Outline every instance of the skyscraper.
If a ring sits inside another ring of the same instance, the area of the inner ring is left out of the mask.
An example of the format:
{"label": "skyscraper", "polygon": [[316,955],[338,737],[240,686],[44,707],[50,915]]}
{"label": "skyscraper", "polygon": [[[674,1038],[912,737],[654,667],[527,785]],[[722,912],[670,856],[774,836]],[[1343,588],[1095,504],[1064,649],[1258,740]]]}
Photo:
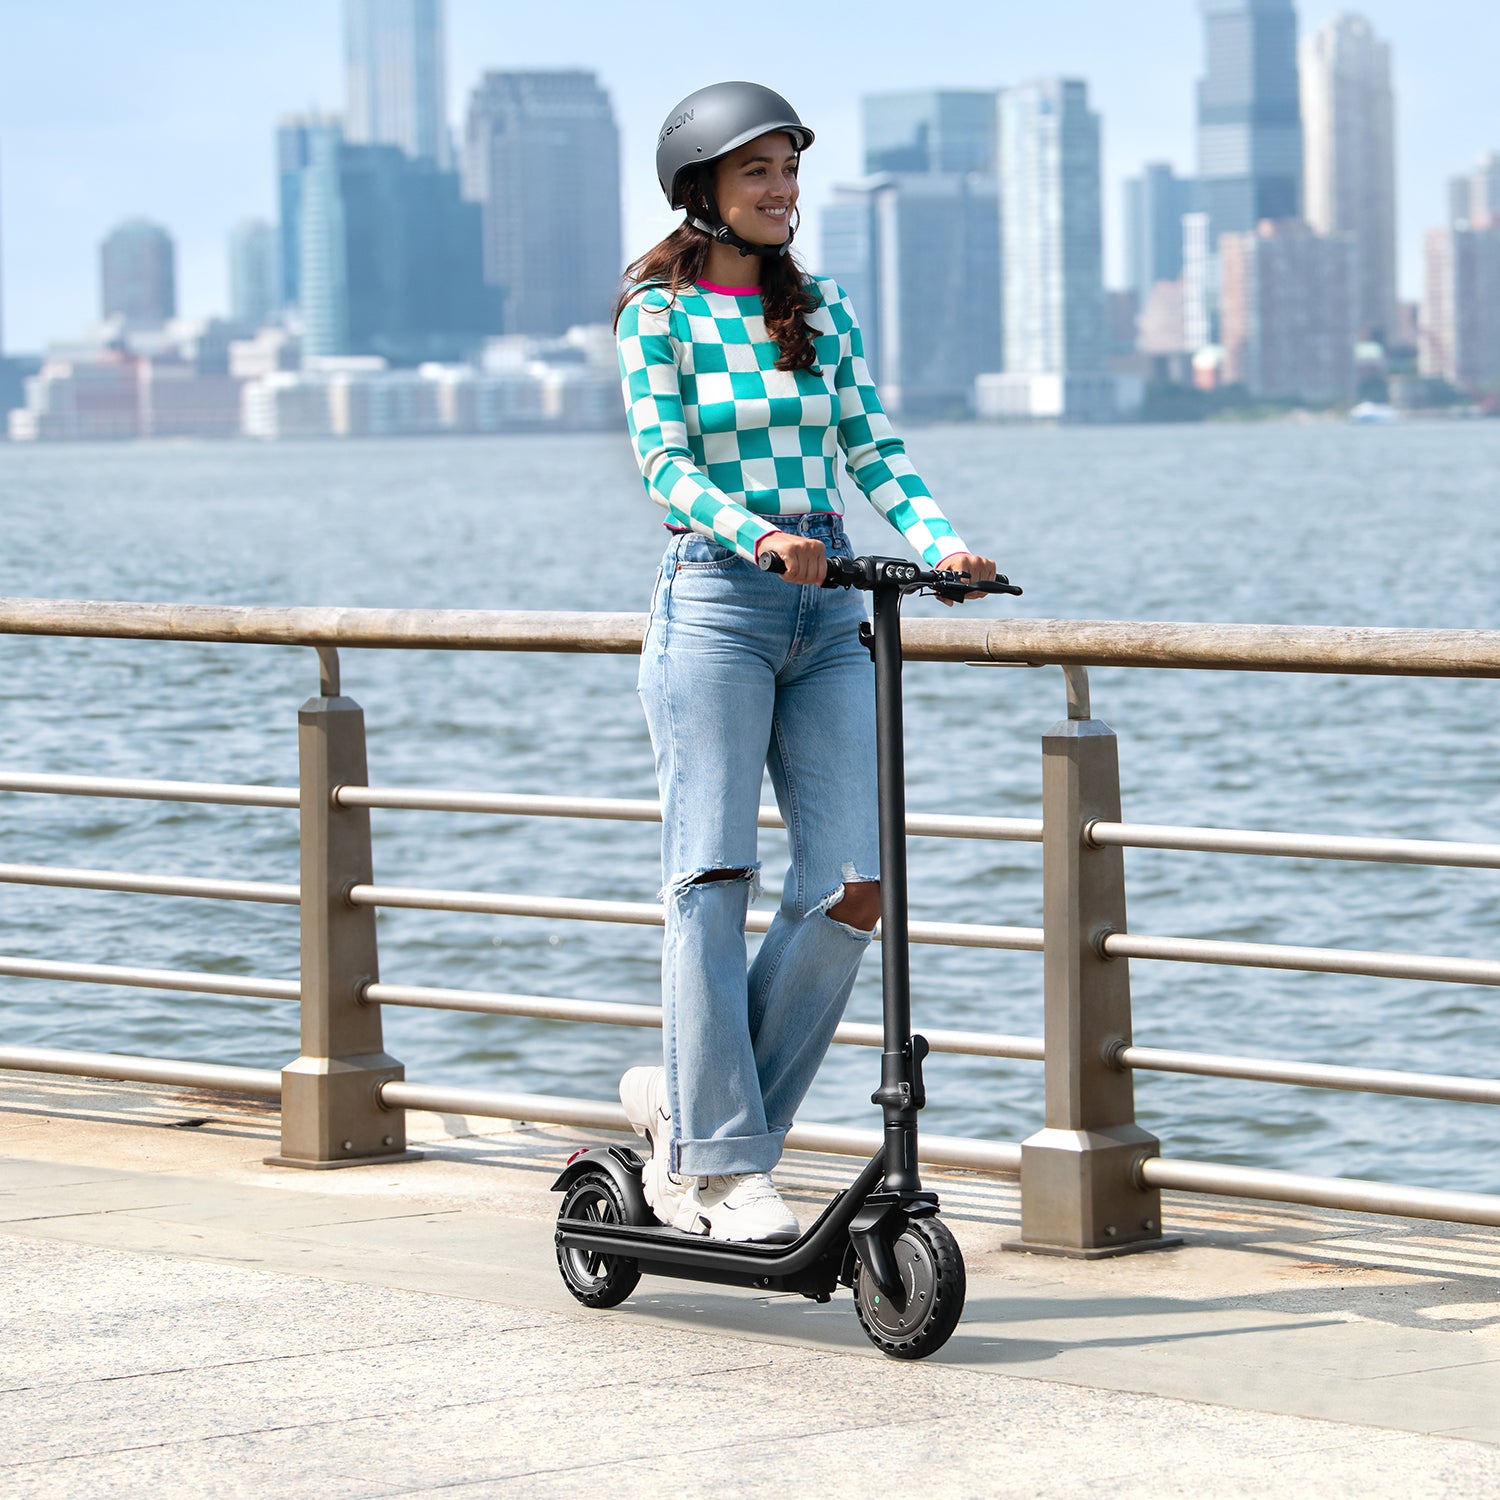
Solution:
{"label": "skyscraper", "polygon": [[273,322],[281,305],[278,286],[280,255],[279,239],[274,227],[262,219],[248,219],[234,226],[229,237],[230,303],[232,320],[257,329]]}
{"label": "skyscraper", "polygon": [[494,328],[490,302],[483,283],[480,211],[462,198],[458,175],[389,145],[353,145],[343,140],[336,120],[309,128],[310,163],[303,171],[300,192],[300,273],[304,356],[375,355],[401,366],[466,357]]}
{"label": "skyscraper", "polygon": [[1384,340],[1395,334],[1397,293],[1394,109],[1389,46],[1376,35],[1369,22],[1358,15],[1340,14],[1302,44],[1300,60],[1302,114],[1305,137],[1305,218],[1319,234],[1347,233],[1354,238],[1358,254],[1358,321],[1363,333]]}
{"label": "skyscraper", "polygon": [[622,270],[618,134],[610,98],[591,71],[570,70],[547,72],[487,72],[471,95],[465,130],[463,169],[465,195],[483,207],[484,277],[503,299],[502,327],[506,333],[560,335],[571,326],[608,321]]}
{"label": "skyscraper", "polygon": [[298,245],[298,305],[303,319],[303,357],[324,357],[353,353],[349,338],[346,231],[341,186],[342,128],[335,118],[306,122],[301,139],[308,161],[299,175],[297,227]]}
{"label": "skyscraper", "polygon": [[279,273],[279,292],[283,306],[297,308],[301,302],[300,268],[301,250],[301,198],[304,172],[311,163],[311,145],[315,131],[330,126],[337,128],[342,137],[342,128],[336,116],[288,115],[278,123],[276,141],[280,260]]}
{"label": "skyscraper", "polygon": [[1453,228],[1487,228],[1500,222],[1500,153],[1488,152],[1481,156],[1475,170],[1454,177],[1449,180],[1449,226]]}
{"label": "skyscraper", "polygon": [[166,229],[142,217],[121,222],[103,241],[100,251],[101,297],[103,318],[121,317],[127,330],[157,329],[176,314],[175,275],[175,247]]}
{"label": "skyscraper", "polygon": [[837,189],[835,203],[824,211],[821,269],[843,285],[860,316],[866,356],[888,409],[902,414],[944,418],[972,412],[975,377],[1000,367],[1002,356],[999,261],[1000,223],[997,180],[986,173],[883,173]]}
{"label": "skyscraper", "polygon": [[1194,181],[1177,177],[1170,163],[1147,164],[1139,178],[1128,179],[1124,185],[1127,264],[1127,284],[1136,292],[1139,305],[1144,307],[1156,282],[1173,282],[1181,277],[1183,260],[1183,216],[1193,210]]}
{"label": "skyscraper", "polygon": [[1215,338],[1219,291],[1217,258],[1210,242],[1209,218],[1206,213],[1195,211],[1184,216],[1182,223],[1183,255],[1183,320],[1184,348],[1192,354],[1213,343]]}
{"label": "skyscraper", "polygon": [[1254,229],[1260,221],[1301,217],[1303,154],[1297,59],[1297,17],[1292,0],[1200,0],[1205,30],[1205,70],[1197,96],[1199,207],[1209,215],[1211,242],[1216,248],[1220,234]]}
{"label": "skyscraper", "polygon": [[997,97],[994,91],[925,90],[864,96],[862,103],[865,173],[994,173],[996,156]]}
{"label": "skyscraper", "polygon": [[388,144],[398,146],[410,156],[444,169],[451,165],[451,142],[447,123],[444,9],[442,0],[344,0],[344,32],[346,91],[345,138],[350,144]]}
{"label": "skyscraper", "polygon": [[1085,82],[1055,78],[1004,90],[1000,96],[1000,162],[1003,287],[1004,374],[986,378],[987,408],[1000,415],[1097,418],[1114,415],[1114,379],[1107,373],[1108,343],[1102,260],[1100,120],[1090,108]]}

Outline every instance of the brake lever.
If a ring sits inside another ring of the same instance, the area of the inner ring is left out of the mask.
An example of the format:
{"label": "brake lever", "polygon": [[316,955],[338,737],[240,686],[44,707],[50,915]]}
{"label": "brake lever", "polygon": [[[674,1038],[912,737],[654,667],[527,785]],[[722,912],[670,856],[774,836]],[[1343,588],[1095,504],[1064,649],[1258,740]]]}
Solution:
{"label": "brake lever", "polygon": [[1020,596],[1024,593],[1021,588],[1011,584],[1005,575],[997,575],[994,580],[982,580],[953,585],[935,585],[930,592],[936,597],[957,603],[962,602],[972,593],[1001,594]]}

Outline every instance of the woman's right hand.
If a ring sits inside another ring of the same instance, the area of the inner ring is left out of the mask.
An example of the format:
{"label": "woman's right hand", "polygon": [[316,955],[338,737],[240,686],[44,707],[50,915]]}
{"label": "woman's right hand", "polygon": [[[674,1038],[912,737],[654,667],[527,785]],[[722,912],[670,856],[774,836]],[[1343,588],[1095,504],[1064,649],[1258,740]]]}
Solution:
{"label": "woman's right hand", "polygon": [[813,586],[822,585],[827,571],[827,553],[822,541],[779,531],[763,537],[757,548],[757,560],[767,552],[774,552],[784,563],[784,571],[781,575],[787,583]]}

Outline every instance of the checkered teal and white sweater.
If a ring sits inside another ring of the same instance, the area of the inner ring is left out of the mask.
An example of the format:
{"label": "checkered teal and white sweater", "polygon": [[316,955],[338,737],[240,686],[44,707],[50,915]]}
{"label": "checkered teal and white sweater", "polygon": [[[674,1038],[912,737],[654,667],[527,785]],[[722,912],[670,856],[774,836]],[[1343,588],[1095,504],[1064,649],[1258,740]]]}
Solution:
{"label": "checkered teal and white sweater", "polygon": [[618,350],[628,421],[647,493],[667,511],[669,525],[690,529],[722,542],[753,562],[758,540],[776,531],[765,516],[843,511],[836,475],[837,449],[844,451],[846,470],[874,507],[899,530],[928,566],[967,548],[938,507],[885,416],[863,354],[861,332],[844,291],[831,279],[812,279],[819,306],[806,317],[815,337],[816,367],[809,371],[777,371],[778,345],[767,333],[758,292],[686,288],[673,299],[659,286],[639,290],[626,305],[618,323]]}

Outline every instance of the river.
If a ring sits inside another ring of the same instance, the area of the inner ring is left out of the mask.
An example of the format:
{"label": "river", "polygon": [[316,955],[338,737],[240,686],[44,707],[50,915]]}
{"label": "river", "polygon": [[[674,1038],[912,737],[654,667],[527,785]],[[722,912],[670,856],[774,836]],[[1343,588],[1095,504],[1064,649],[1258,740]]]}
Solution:
{"label": "river", "polygon": [[[1048,617],[1499,628],[1500,423],[1437,423],[1368,428],[1315,423],[1097,429],[914,428],[909,448],[961,532],[1026,587],[1024,599],[968,606]],[[224,603],[644,610],[662,535],[622,437],[597,434],[355,443],[0,447],[0,594]],[[1093,710],[1119,731],[1125,816],[1133,821],[1500,841],[1500,683],[1095,670]],[[317,688],[316,659],[307,649],[16,638],[0,640],[0,762],[5,769],[293,784],[297,704]],[[344,651],[344,690],[367,710],[372,780],[384,784],[637,797],[654,796],[649,749],[627,658]],[[1134,962],[1135,1040],[1144,1045],[1492,1076],[1500,1049],[1500,991],[1484,988]],[[1495,957],[1500,873],[1134,851],[1126,855],[1130,927],[1145,933]],[[1139,1115],[1171,1156],[1500,1191],[1500,1155],[1485,1107],[1138,1074]],[[1041,733],[1064,712],[1061,673],[921,664],[906,673],[910,810],[1038,817]],[[384,811],[374,815],[377,881],[649,901],[658,883],[655,827]],[[0,861],[295,881],[296,818],[287,812],[0,794]],[[296,916],[287,908],[1,886],[5,952],[36,957],[296,977]],[[654,929],[386,910],[378,925],[386,981],[650,1002],[655,996],[659,935]],[[278,1067],[297,1051],[295,1008],[279,1003],[0,979],[0,1034],[14,1045],[51,1045]],[[652,1057],[656,1033],[388,1008],[385,1036],[413,1080],[610,1098],[622,1067]],[[914,917],[1040,925],[1040,850],[1034,846],[915,839],[911,848]],[[1036,955],[917,947],[913,962],[917,1024],[1040,1034],[1042,964]],[[933,1058],[925,1125],[939,1131],[1018,1141],[1041,1123],[1041,1075],[1036,1064]],[[874,1052],[835,1048],[803,1113],[809,1120],[873,1124]],[[850,529],[867,551],[901,545],[855,494]],[[879,1018],[878,962],[862,975],[850,1018]],[[764,841],[768,889],[779,884],[780,836]]]}

